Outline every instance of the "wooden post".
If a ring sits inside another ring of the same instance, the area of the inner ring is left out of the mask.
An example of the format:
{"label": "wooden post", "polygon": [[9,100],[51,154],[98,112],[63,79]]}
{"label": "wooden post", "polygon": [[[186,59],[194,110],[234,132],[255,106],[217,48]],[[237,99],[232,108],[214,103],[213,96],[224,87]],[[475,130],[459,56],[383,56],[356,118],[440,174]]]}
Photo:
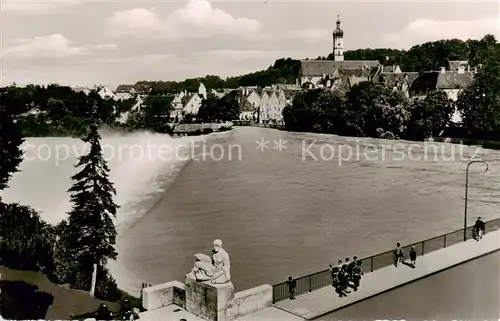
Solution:
{"label": "wooden post", "polygon": [[97,264],[94,264],[93,267],[93,271],[91,284],[90,295],[94,297],[95,289],[96,285],[97,269]]}

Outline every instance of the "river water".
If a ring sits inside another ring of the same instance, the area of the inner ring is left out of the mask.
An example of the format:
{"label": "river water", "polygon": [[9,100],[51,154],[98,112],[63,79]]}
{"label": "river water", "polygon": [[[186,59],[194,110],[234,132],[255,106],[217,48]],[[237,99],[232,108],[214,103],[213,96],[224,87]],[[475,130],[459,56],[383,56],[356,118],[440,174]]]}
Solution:
{"label": "river water", "polygon": [[[251,127],[241,127],[228,132],[199,137],[196,144],[185,138],[177,140],[152,134],[132,138],[142,144],[153,139],[157,142],[191,147],[187,154],[198,159],[187,160],[177,155],[174,161],[140,161],[134,160],[110,165],[112,172],[111,178],[118,182],[118,198],[121,205],[119,220],[118,260],[109,265],[119,284],[124,290],[137,294],[143,281],[154,284],[177,280],[182,281],[192,267],[195,253],[210,253],[212,240],[219,238],[230,255],[232,278],[237,291],[267,283],[272,284],[284,281],[288,275],[297,277],[318,271],[347,256],[367,256],[390,249],[399,241],[406,244],[461,228],[463,224],[465,168],[470,157],[485,158],[491,165],[485,174],[483,164],[472,164],[469,176],[469,224],[481,215],[486,221],[498,217],[499,152],[445,143],[429,144],[369,139],[359,139],[329,135],[298,133]],[[17,174],[3,197],[46,209],[44,213],[61,209],[61,205],[47,207],[43,202],[49,195],[45,184],[51,177],[62,182],[51,185],[62,198],[69,183],[70,166],[54,168],[35,162],[23,164],[24,172]],[[130,141],[130,137],[104,138],[115,145]],[[257,150],[259,140],[268,142],[265,151]]]}

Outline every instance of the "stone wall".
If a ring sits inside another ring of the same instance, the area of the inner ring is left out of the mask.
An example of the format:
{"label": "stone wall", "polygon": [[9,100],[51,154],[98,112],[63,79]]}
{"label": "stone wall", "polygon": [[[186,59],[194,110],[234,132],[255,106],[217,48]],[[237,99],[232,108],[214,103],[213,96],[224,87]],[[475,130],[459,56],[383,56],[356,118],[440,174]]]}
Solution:
{"label": "stone wall", "polygon": [[142,300],[143,307],[148,311],[157,309],[174,304],[199,317],[205,320],[214,321],[230,321],[240,317],[266,308],[272,306],[272,300],[273,290],[271,285],[263,285],[236,293],[233,292],[234,288],[231,283],[215,285],[204,282],[199,282],[190,278],[186,278],[186,284],[175,281],[161,284],[149,287],[143,289]]}
{"label": "stone wall", "polygon": [[229,320],[233,320],[244,315],[258,311],[266,308],[272,306],[273,302],[273,289],[271,285],[262,285],[247,290],[236,293],[233,300],[229,303],[227,311],[227,316]]}
{"label": "stone wall", "polygon": [[216,132],[217,131],[218,131],[223,127],[228,128],[232,128],[234,123],[230,122],[225,122],[227,123],[206,123],[202,124],[198,123],[188,124],[179,124],[169,123],[168,125],[173,129],[174,133],[186,133],[195,132],[199,130],[202,131],[205,129],[209,128]]}
{"label": "stone wall", "polygon": [[176,281],[165,283],[149,287],[142,289],[142,303],[143,307],[147,310],[152,310],[156,309],[173,304],[175,304],[181,307],[185,308],[185,285],[180,282]]}

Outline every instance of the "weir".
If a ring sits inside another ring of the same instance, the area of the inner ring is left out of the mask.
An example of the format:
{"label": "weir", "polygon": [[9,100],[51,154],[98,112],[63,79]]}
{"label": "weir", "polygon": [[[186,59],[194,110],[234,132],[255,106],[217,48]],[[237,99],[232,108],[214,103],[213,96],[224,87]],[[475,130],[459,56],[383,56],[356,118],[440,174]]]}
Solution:
{"label": "weir", "polygon": [[[388,252],[367,258],[362,262],[370,262],[369,270],[365,270],[360,289],[340,299],[334,289],[330,287],[331,281],[330,275],[323,271],[297,279],[296,300],[283,300],[288,294],[288,289],[281,283],[273,286],[265,285],[234,293],[234,288],[231,282],[220,284],[213,284],[209,281],[197,281],[193,274],[188,274],[184,283],[175,281],[149,287],[142,289],[142,305],[147,311],[140,314],[140,320],[193,320],[232,321],[283,320],[288,321],[316,319],[335,311],[364,300],[448,269],[487,254],[500,250],[500,219],[486,222],[487,234],[478,242],[471,238],[465,241],[453,235],[463,236],[463,229],[417,243],[421,245],[416,269],[391,266],[392,258],[387,262]],[[466,230],[471,232],[472,226]]]}

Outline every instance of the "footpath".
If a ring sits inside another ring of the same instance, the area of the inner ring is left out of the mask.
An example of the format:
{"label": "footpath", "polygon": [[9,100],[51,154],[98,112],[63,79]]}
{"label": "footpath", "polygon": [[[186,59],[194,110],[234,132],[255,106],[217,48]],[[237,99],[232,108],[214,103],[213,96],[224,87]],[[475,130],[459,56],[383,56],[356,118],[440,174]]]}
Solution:
{"label": "footpath", "polygon": [[473,239],[417,257],[415,270],[402,264],[397,267],[389,266],[364,275],[361,281],[361,285],[357,292],[350,292],[347,297],[340,298],[334,289],[330,286],[299,296],[294,300],[287,300],[276,303],[273,308],[280,309],[303,319],[309,320],[317,318],[358,302],[440,272],[487,254],[500,250],[500,231],[494,231],[486,234],[479,242]]}
{"label": "footpath", "polygon": [[[398,267],[392,266],[385,267],[364,275],[361,281],[361,285],[356,292],[349,293],[347,297],[339,297],[334,288],[330,286],[297,296],[295,300],[285,300],[277,303],[273,306],[237,319],[237,321],[271,321],[276,320],[285,321],[314,320],[340,309],[410,283],[427,277],[477,258],[500,250],[500,230],[487,233],[479,242],[473,239],[463,242],[417,257],[415,270],[401,263]],[[144,313],[140,319],[145,320],[179,320],[180,317],[190,321],[201,320],[185,311],[173,313],[173,307],[166,307],[161,309]]]}

